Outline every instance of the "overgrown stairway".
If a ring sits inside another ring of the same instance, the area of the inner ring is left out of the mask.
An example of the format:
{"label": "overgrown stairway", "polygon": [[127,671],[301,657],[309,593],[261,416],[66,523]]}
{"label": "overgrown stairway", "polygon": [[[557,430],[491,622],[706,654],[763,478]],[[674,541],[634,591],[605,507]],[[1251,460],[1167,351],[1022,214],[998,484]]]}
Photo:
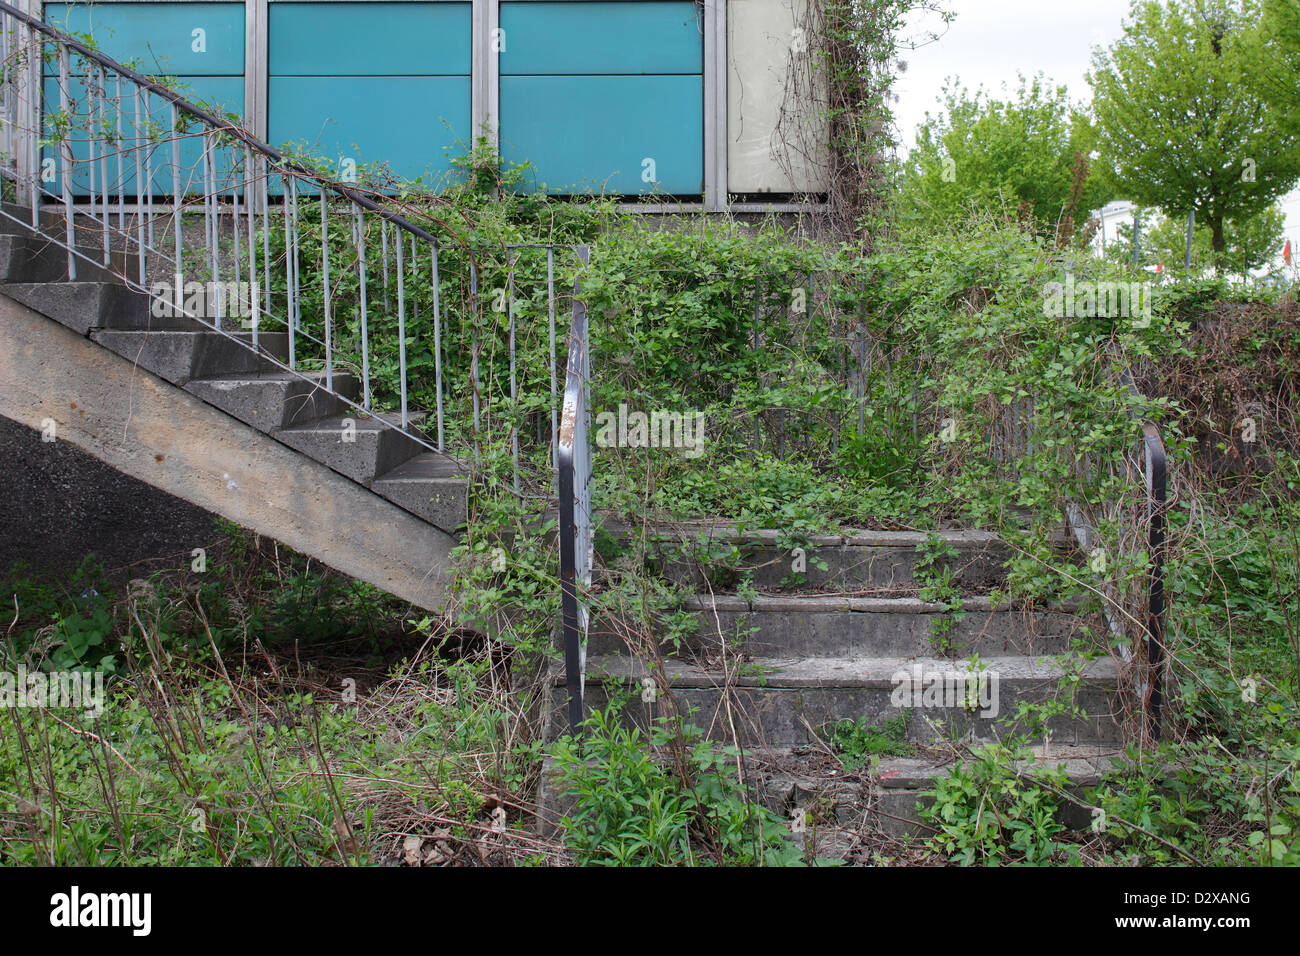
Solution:
{"label": "overgrown stairway", "polygon": [[[659,633],[649,638],[627,617],[597,612],[590,625],[585,699],[590,710],[626,698],[622,719],[647,731],[653,719],[678,713],[716,740],[740,745],[743,771],[770,807],[785,815],[814,805],[832,828],[849,823],[889,833],[916,832],[918,801],[926,799],[936,778],[973,746],[1026,732],[1023,708],[1057,702],[1034,730],[1033,748],[1044,763],[1065,766],[1077,784],[1091,780],[1121,746],[1115,661],[1091,646],[1086,618],[1069,607],[1010,607],[991,594],[1002,581],[1007,549],[992,533],[950,530],[936,536],[902,531],[868,531],[813,537],[795,551],[776,532],[739,532],[727,526],[701,525],[659,535],[646,549],[652,571],[695,592],[674,617],[665,613]],[[829,743],[842,721],[895,734],[897,748],[849,774]],[[563,672],[555,669],[547,732],[552,738],[568,731]],[[945,576],[961,595],[959,612],[918,596],[921,584]],[[550,826],[565,808],[552,770],[543,799]],[[925,553],[943,555],[917,569]],[[917,692],[910,700],[899,691],[910,687]]]}
{"label": "overgrown stairway", "polygon": [[[342,399],[359,400],[357,379],[345,372],[335,373],[328,391],[322,373],[288,372],[270,358],[286,359],[289,343],[285,332],[261,332],[254,352],[249,331],[216,331],[184,316],[155,316],[150,295],[127,286],[114,268],[78,260],[76,281],[68,281],[68,255],[47,234],[21,221],[30,211],[6,203],[0,222],[0,414],[69,441],[128,474],[319,558],[325,563],[430,609],[441,605],[457,528],[465,522],[467,485],[462,466],[381,420],[350,409]],[[102,249],[83,237],[77,244],[86,256],[101,258]],[[61,229],[62,217],[46,215],[41,225]],[[151,414],[159,418],[157,427],[146,426]]]}

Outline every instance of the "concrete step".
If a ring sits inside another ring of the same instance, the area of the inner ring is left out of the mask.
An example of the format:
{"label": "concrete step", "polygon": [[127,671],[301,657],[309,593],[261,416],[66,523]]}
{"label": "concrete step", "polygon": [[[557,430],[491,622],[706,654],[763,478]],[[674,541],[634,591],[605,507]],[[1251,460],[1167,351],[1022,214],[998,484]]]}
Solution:
{"label": "concrete step", "polygon": [[[920,810],[933,802],[935,784],[972,760],[970,752],[958,753],[950,749],[918,751],[916,755],[870,758],[856,769],[847,770],[839,757],[826,746],[745,751],[743,758],[743,777],[757,800],[782,819],[803,825],[792,829],[792,837],[819,856],[841,856],[837,849],[848,851],[856,841],[882,834],[894,837],[928,838],[934,831],[921,820]],[[1098,785],[1120,758],[1123,750],[1112,744],[1065,745],[1053,742],[1029,747],[1029,757],[1018,765],[1026,772],[1041,770],[1064,771],[1068,781],[1067,790],[1079,803],[1063,800],[1058,820],[1070,829],[1081,830],[1091,826],[1094,818],[1086,804],[1086,789]],[[548,758],[543,762],[538,798],[538,828],[544,836],[559,834],[561,817],[573,812],[574,799],[565,793],[556,760]]]}
{"label": "concrete step", "polygon": [[[91,339],[173,384],[184,386],[188,381],[220,375],[254,374],[278,371],[277,365],[251,349],[252,333],[185,332],[181,331],[131,331],[99,329],[91,331]],[[283,361],[288,355],[288,339],[286,333],[262,333],[258,340],[262,351]]]}
{"label": "concrete step", "polygon": [[[56,282],[68,279],[68,261],[66,251],[49,239],[38,235],[0,234],[0,284],[17,283]],[[78,246],[80,250],[93,258],[92,263],[78,257],[76,264],[76,281],[122,282],[109,270],[98,264],[102,251]]]}
{"label": "concrete step", "polygon": [[[0,217],[0,234],[9,235],[32,236],[66,242],[66,218],[63,209],[59,206],[42,209],[39,214],[39,228],[34,230],[31,225],[31,211],[29,206],[3,203],[3,211],[6,215]],[[89,206],[75,207],[73,218],[75,247],[96,264],[104,264],[104,227],[97,217],[101,214],[98,204],[93,215],[89,214]],[[119,232],[115,212],[110,210],[110,239],[109,266],[121,275],[138,276],[138,249],[129,244],[135,240],[134,216],[126,216],[126,232],[129,240]],[[79,279],[80,273],[84,260],[78,260]]]}
{"label": "concrete step", "polygon": [[[649,558],[662,576],[696,590],[730,590],[744,580],[761,589],[792,587],[846,591],[904,586],[916,583],[915,568],[929,537],[927,533],[906,531],[851,531],[840,534],[810,536],[805,544],[794,547],[782,542],[786,536],[775,530],[740,530],[728,523],[697,522],[684,524],[656,535],[648,544]],[[1010,553],[1005,543],[989,531],[944,531],[937,534],[957,551],[956,556],[942,559],[937,565],[949,568],[954,581],[967,584],[993,584],[1004,579],[1002,568]],[[601,528],[619,543],[641,534],[607,522]]]}
{"label": "concrete step", "polygon": [[[168,310],[155,309],[153,299],[147,294],[116,283],[89,281],[53,281],[28,283],[11,283],[0,287],[1,292],[83,335],[93,327],[129,331],[209,331],[210,327],[183,315],[167,314]],[[233,319],[224,323],[228,331],[241,331]]]}
{"label": "concrete step", "polygon": [[[393,426],[401,419],[398,415],[385,413],[368,418],[359,414],[330,416],[307,425],[284,428],[274,433],[277,439],[350,478],[368,486],[376,476],[387,473],[426,450],[420,443]],[[422,416],[415,416],[411,420],[415,426]]]}
{"label": "concrete step", "polygon": [[[1063,653],[1082,635],[1083,620],[1066,609],[1013,609],[981,595],[963,599],[961,620],[947,620],[941,606],[911,597],[873,598],[761,595],[751,601],[735,595],[697,595],[684,606],[697,619],[697,633],[678,637],[680,644],[674,645],[666,627],[657,635],[662,643],[660,653],[677,658],[716,654],[724,643],[737,650],[759,657],[821,657],[961,655],[1004,656],[1015,654],[1039,655]],[[627,645],[617,621],[597,613],[589,628],[588,649],[594,655],[627,653]]]}
{"label": "concrete step", "polygon": [[372,485],[373,490],[394,503],[449,533],[453,533],[468,520],[468,485],[465,465],[448,456],[433,452],[425,451],[375,479]]}
{"label": "concrete step", "polygon": [[138,294],[119,284],[89,281],[61,282],[10,283],[0,286],[0,292],[71,329],[79,335],[86,335],[91,328],[102,326],[106,315],[139,309],[147,318],[148,304],[137,300]]}
{"label": "concrete step", "polygon": [[[927,837],[934,831],[921,820],[920,810],[933,802],[935,783],[972,759],[970,753],[959,757],[952,752],[920,752],[914,756],[883,756],[852,771],[846,771],[838,757],[823,750],[802,749],[751,753],[746,777],[754,783],[756,795],[772,812],[792,821],[804,813],[805,830],[816,825],[822,838],[835,843],[837,837],[867,830],[892,836]],[[1064,744],[1052,742],[1029,747],[1030,756],[1017,765],[1022,771],[1062,770],[1069,782],[1066,791],[1084,804],[1085,790],[1100,783],[1104,774],[1114,767],[1123,750],[1114,744]],[[1093,823],[1089,808],[1062,798],[1058,820],[1070,829],[1083,830]]]}
{"label": "concrete step", "polygon": [[[736,737],[748,746],[786,747],[813,743],[816,730],[845,718],[878,724],[907,711],[907,739],[926,746],[945,739],[998,740],[1015,728],[1019,704],[1061,699],[1060,681],[1071,673],[1054,657],[994,657],[982,659],[981,684],[970,676],[969,663],[938,658],[844,658],[791,659],[757,658],[742,663],[724,694],[724,672],[669,659],[664,666],[677,707],[716,740]],[[1118,674],[1115,662],[1107,656],[1087,662],[1077,683],[1077,702],[1084,716],[1067,713],[1052,717],[1047,724],[1057,741],[1072,744],[1118,742],[1123,734],[1111,715],[1119,713],[1117,694]],[[650,673],[642,662],[622,656],[600,656],[587,659],[586,697],[588,709],[605,707],[611,693],[632,695],[622,716],[645,730],[654,715],[666,712],[666,702],[642,698],[654,696],[645,683]],[[566,714],[567,698],[562,667],[553,671],[547,734],[552,738],[568,731]],[[977,698],[975,711],[966,708],[967,692]]]}
{"label": "concrete step", "polygon": [[232,375],[192,380],[184,386],[186,390],[242,421],[265,432],[313,423],[321,419],[348,415],[348,406],[340,399],[339,394],[355,400],[360,386],[350,373],[336,373],[333,377],[334,394],[324,388],[324,374],[316,372],[297,375],[286,372],[274,372],[256,375]]}

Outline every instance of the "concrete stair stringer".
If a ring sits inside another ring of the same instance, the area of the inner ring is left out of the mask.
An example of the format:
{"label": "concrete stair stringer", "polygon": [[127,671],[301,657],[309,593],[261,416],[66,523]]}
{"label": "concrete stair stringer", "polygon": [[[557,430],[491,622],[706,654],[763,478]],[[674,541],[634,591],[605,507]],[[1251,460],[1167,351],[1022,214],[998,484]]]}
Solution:
{"label": "concrete stair stringer", "polygon": [[0,414],[39,431],[48,419],[55,423],[57,440],[68,441],[122,472],[312,556],[339,571],[372,584],[423,609],[441,608],[450,583],[450,554],[456,538],[315,461],[144,370],[131,361],[6,296],[0,294]]}

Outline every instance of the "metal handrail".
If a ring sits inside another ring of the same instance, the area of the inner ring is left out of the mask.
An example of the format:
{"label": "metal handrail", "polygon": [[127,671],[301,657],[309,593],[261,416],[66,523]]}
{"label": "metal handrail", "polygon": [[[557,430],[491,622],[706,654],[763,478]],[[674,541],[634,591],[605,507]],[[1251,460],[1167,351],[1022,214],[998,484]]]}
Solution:
{"label": "metal handrail", "polygon": [[[481,379],[480,355],[499,355],[490,341],[497,333],[479,321],[482,255],[449,227],[441,239],[363,193],[285,157],[250,133],[20,9],[0,0],[4,136],[21,168],[0,168],[0,173],[31,192],[31,230],[66,253],[69,280],[89,265],[104,269],[128,287],[162,301],[150,279],[175,280],[173,311],[259,355],[273,367],[333,394],[345,409],[374,417],[379,428],[402,433],[426,451],[447,452],[444,404],[459,392],[475,448],[495,393]],[[549,315],[551,442],[558,432],[555,335],[556,255],[574,248],[563,243],[502,244],[511,264],[507,274],[511,406],[520,399],[515,346],[516,261],[529,250],[545,250],[545,298]],[[432,329],[434,394],[427,410],[437,436],[426,435],[411,416],[408,338],[417,315]],[[204,279],[248,281],[234,295],[241,314],[252,317],[241,329],[181,300],[185,280]],[[452,249],[462,251],[466,274],[456,277],[467,307],[458,311],[439,286],[450,277],[439,257]],[[394,375],[391,416],[376,414],[389,408],[372,400],[372,367],[383,351]],[[462,336],[457,377],[444,375],[445,347],[457,324]],[[336,373],[352,365],[360,376],[359,401],[335,384]],[[259,340],[267,331],[287,334],[288,360]],[[519,435],[512,424],[510,440],[517,492],[521,492]],[[352,285],[345,293],[330,259],[344,262]],[[182,162],[181,143],[191,138],[202,156]],[[52,163],[62,188],[44,185],[44,163]],[[63,212],[57,226],[42,222],[42,208]],[[272,250],[271,232],[279,229],[282,210],[284,247]],[[25,214],[0,207],[0,218],[21,223]],[[77,233],[82,217],[95,233],[91,243]],[[319,272],[309,277],[298,265],[314,258]],[[308,247],[299,240],[313,224],[318,231]],[[60,117],[53,142],[47,132],[52,114]],[[181,224],[202,226],[202,238],[183,231]],[[170,183],[159,184],[154,174],[170,170]],[[45,72],[57,82],[56,92],[47,91]],[[278,179],[282,202],[270,202]],[[300,183],[315,195],[307,206]],[[113,242],[126,262],[111,258]]]}
{"label": "metal handrail", "polygon": [[61,31],[13,6],[0,0],[0,11],[73,50],[82,56],[127,79],[138,86],[167,100],[179,109],[211,127],[223,130],[254,151],[269,159],[284,170],[326,186],[340,196],[375,213],[407,232],[436,246],[440,243],[436,237],[363,194],[324,178],[319,172],[285,159],[283,155],[242,128],[209,113],[165,86],[140,74]]}
{"label": "metal handrail", "polygon": [[[1143,713],[1143,732],[1150,741],[1159,742],[1162,732],[1163,690],[1163,672],[1167,654],[1165,639],[1167,602],[1165,591],[1165,567],[1167,555],[1166,514],[1168,494],[1168,457],[1159,427],[1154,421],[1144,418],[1140,421],[1142,432],[1142,476],[1146,502],[1146,537],[1150,567],[1147,589],[1146,618],[1142,625],[1146,633],[1145,644],[1147,670],[1146,679],[1138,684]],[[1131,372],[1126,368],[1119,373],[1119,382],[1134,398],[1145,398],[1134,382]],[[1121,620],[1107,612],[1111,629],[1122,634],[1127,632]],[[1075,516],[1082,522],[1082,510],[1074,508]]]}
{"label": "metal handrail", "polygon": [[1167,481],[1168,459],[1159,428],[1152,422],[1143,422],[1143,435],[1147,497],[1148,546],[1152,567],[1149,578],[1147,629],[1147,660],[1149,675],[1144,697],[1147,733],[1154,743],[1160,740],[1162,728],[1163,670],[1166,656],[1165,639],[1166,600],[1164,587],[1165,581]]}
{"label": "metal handrail", "polygon": [[[581,599],[578,586],[589,587],[591,578],[591,481],[592,467],[588,425],[590,416],[589,399],[590,354],[587,310],[580,298],[580,278],[575,281],[573,313],[569,339],[565,389],[557,443],[557,487],[559,502],[559,532],[561,599],[561,637],[565,661],[569,727],[576,735],[584,718],[585,666],[585,637],[589,621],[587,609]],[[584,264],[588,261],[588,247],[579,247],[578,256]]]}

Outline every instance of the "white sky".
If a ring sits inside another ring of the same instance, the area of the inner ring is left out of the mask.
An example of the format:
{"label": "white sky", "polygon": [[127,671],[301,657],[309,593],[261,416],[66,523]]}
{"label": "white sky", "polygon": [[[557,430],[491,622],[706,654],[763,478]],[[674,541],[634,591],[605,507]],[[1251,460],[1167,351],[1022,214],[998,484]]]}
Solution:
{"label": "white sky", "polygon": [[[1084,103],[1092,94],[1084,76],[1090,67],[1092,49],[1096,44],[1108,45],[1119,37],[1131,4],[1124,0],[947,0],[944,6],[958,14],[941,39],[918,50],[901,54],[908,66],[894,87],[900,101],[893,106],[905,149],[913,146],[915,130],[927,112],[938,113],[945,77],[955,77],[971,91],[981,86],[996,92],[1003,83],[1014,90],[1018,72],[1031,76],[1040,71],[1054,83],[1068,86],[1071,98]],[[1287,235],[1300,253],[1300,189],[1283,199]],[[913,36],[942,26],[935,17],[915,17],[908,30]]]}

